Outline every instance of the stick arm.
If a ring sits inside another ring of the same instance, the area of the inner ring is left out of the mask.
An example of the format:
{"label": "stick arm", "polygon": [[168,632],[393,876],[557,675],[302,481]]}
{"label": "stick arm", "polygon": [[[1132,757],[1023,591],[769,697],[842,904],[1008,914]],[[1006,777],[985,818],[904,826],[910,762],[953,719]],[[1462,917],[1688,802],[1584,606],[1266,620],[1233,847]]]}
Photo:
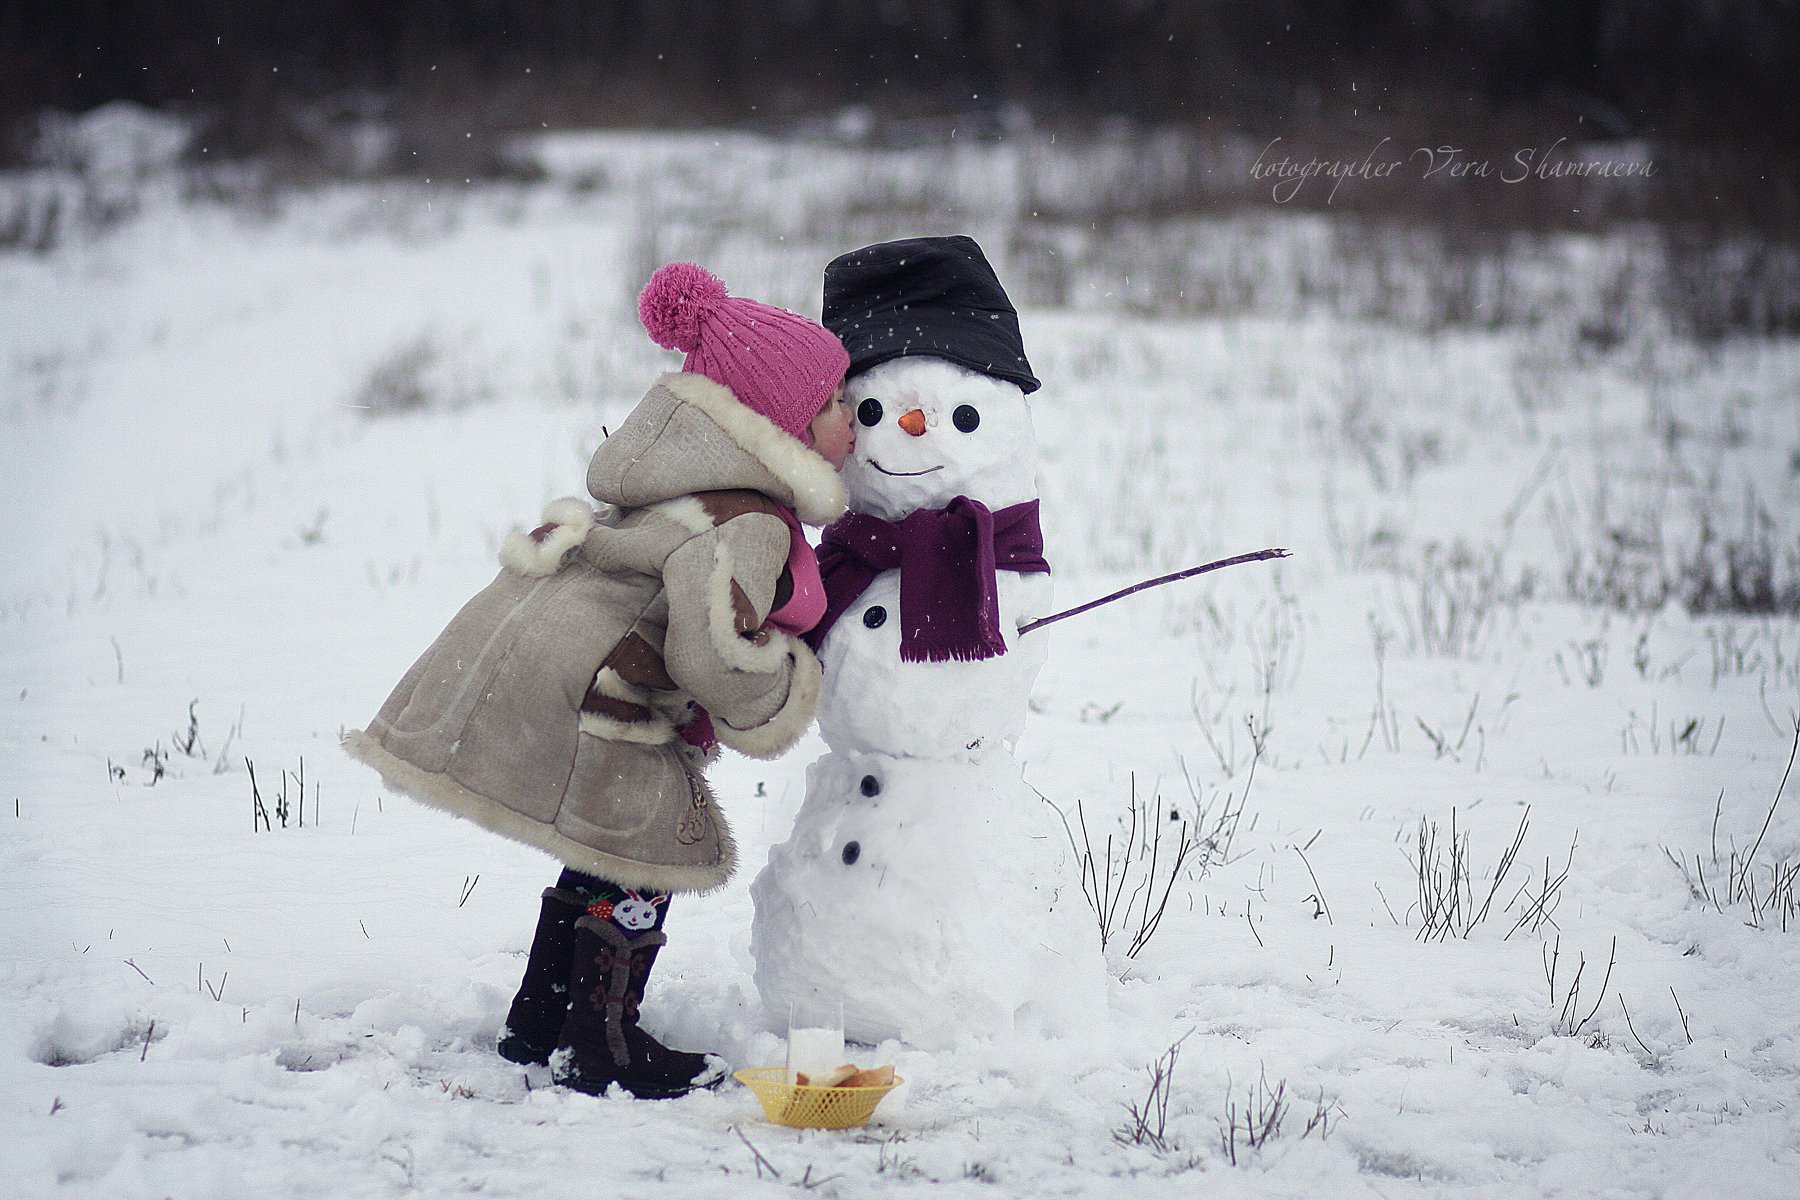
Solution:
{"label": "stick arm", "polygon": [[1271,548],[1219,560],[1140,582],[1079,606],[1020,625],[1018,634],[1023,635],[1058,621],[1077,615],[1148,589],[1228,567],[1254,562],[1289,557],[1291,552],[1284,548]]}

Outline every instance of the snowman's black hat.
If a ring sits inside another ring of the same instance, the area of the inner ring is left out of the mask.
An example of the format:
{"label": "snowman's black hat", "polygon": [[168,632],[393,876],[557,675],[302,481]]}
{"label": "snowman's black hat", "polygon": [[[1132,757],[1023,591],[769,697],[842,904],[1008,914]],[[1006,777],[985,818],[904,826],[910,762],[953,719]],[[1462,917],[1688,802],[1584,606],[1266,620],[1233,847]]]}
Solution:
{"label": "snowman's black hat", "polygon": [[942,358],[987,375],[1016,383],[1028,394],[1040,386],[1025,356],[1016,311],[979,245],[970,237],[959,235],[905,239],[873,245],[841,255],[826,266],[822,323],[842,340],[850,356],[851,375],[904,355],[928,355]]}

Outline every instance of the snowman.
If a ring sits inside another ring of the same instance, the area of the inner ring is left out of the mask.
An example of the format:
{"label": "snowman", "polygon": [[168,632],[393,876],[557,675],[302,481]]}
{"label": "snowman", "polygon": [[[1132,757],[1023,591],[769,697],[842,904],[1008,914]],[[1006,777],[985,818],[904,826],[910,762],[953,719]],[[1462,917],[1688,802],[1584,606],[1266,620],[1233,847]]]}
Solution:
{"label": "snowman", "polygon": [[887,242],[842,256],[826,268],[824,320],[851,352],[847,394],[856,412],[857,442],[843,473],[852,511],[826,531],[819,558],[830,603],[812,638],[825,671],[819,726],[830,751],[811,765],[796,825],[753,883],[756,981],[769,1017],[780,1028],[793,1000],[842,1000],[846,1037],[869,1044],[894,1036],[921,1048],[948,1048],[962,1036],[993,1037],[1020,1031],[1069,1036],[1097,1018],[1105,1003],[1103,959],[1059,817],[1025,781],[1013,751],[1047,647],[1043,635],[1021,637],[1019,627],[1050,612],[1051,590],[1038,521],[1035,443],[1026,395],[1038,387],[1022,349],[1016,313],[977,243],[965,236]]}

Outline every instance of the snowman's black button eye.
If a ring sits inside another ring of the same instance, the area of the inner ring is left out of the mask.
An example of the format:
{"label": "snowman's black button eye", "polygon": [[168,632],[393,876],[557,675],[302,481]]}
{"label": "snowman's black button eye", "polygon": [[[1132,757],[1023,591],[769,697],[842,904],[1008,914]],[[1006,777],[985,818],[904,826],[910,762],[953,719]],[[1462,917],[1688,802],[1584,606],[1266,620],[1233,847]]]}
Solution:
{"label": "snowman's black button eye", "polygon": [[861,793],[866,797],[873,797],[879,794],[881,790],[881,786],[876,776],[870,774],[862,777],[860,784]]}
{"label": "snowman's black button eye", "polygon": [[980,415],[977,409],[970,405],[964,404],[957,407],[953,413],[953,423],[958,430],[965,433],[973,432],[980,424]]}
{"label": "snowman's black button eye", "polygon": [[874,604],[863,613],[863,622],[866,628],[875,629],[884,625],[887,619],[887,612],[884,606]]}
{"label": "snowman's black button eye", "polygon": [[861,401],[857,411],[859,421],[866,427],[872,427],[880,423],[884,414],[884,409],[880,401],[872,396]]}
{"label": "snowman's black button eye", "polygon": [[857,862],[860,855],[860,844],[856,841],[849,841],[844,845],[841,855],[844,865],[852,865]]}

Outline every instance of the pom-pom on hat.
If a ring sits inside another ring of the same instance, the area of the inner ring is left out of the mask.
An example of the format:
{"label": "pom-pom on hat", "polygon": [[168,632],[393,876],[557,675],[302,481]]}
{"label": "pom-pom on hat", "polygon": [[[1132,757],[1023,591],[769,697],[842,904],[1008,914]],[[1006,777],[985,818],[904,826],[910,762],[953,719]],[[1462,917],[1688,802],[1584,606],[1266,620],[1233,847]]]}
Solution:
{"label": "pom-pom on hat", "polygon": [[657,269],[638,297],[639,317],[651,338],[660,346],[687,354],[682,370],[699,374],[731,390],[740,402],[803,442],[806,431],[845,374],[850,358],[838,338],[816,323],[786,310],[730,295],[720,279],[696,264],[678,261]]}

